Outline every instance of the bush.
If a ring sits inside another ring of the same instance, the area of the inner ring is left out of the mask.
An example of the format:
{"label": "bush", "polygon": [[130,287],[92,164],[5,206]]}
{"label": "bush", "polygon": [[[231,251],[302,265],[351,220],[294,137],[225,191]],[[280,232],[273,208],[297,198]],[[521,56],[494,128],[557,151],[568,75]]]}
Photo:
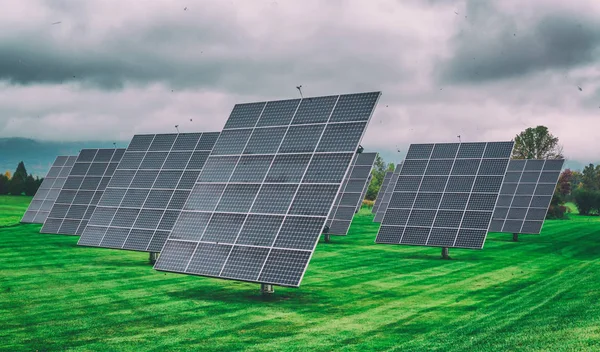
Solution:
{"label": "bush", "polygon": [[563,205],[550,205],[546,217],[546,219],[564,219],[566,218],[566,214],[568,211],[567,207]]}
{"label": "bush", "polygon": [[596,213],[597,215],[600,211],[600,192],[596,191],[592,191],[581,189],[573,192],[574,200],[580,214],[583,215],[590,215]]}
{"label": "bush", "polygon": [[374,201],[370,200],[364,199],[362,203],[362,206],[371,207],[375,206],[374,205]]}

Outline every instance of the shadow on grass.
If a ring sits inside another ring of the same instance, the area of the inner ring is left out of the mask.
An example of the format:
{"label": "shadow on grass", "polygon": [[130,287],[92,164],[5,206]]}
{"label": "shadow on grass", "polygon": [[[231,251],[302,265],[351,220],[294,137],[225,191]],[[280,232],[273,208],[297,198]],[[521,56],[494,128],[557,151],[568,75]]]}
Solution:
{"label": "shadow on grass", "polygon": [[231,304],[244,304],[249,302],[262,303],[273,303],[288,302],[292,304],[311,304],[321,302],[319,295],[315,295],[314,292],[287,288],[279,288],[275,285],[275,293],[264,295],[260,292],[260,285],[257,283],[253,289],[249,284],[243,284],[243,287],[240,286],[235,289],[228,287],[222,286],[217,289],[215,287],[220,283],[211,283],[209,284],[173,292],[166,293],[167,295],[175,298],[188,300],[215,301]]}

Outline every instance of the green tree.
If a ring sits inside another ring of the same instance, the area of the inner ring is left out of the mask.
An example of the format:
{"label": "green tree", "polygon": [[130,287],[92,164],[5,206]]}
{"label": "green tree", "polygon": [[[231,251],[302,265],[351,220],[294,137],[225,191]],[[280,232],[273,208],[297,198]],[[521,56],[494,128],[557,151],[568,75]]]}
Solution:
{"label": "green tree", "polygon": [[2,174],[0,174],[0,195],[4,195],[8,194],[9,179],[6,175]]}
{"label": "green tree", "polygon": [[591,215],[594,211],[598,212],[600,209],[600,192],[596,191],[592,191],[585,189],[579,189],[573,193],[574,196],[574,200],[580,214],[583,215]]}
{"label": "green tree", "polygon": [[582,177],[581,181],[583,189],[590,191],[596,191],[600,190],[600,168],[596,166],[596,167],[592,164],[590,164],[584,168],[582,172]]}
{"label": "green tree", "polygon": [[513,159],[559,159],[563,158],[562,151],[562,147],[558,145],[559,139],[550,133],[547,127],[543,126],[538,126],[534,128],[528,128],[515,137],[515,145],[513,151]]}
{"label": "green tree", "polygon": [[10,194],[15,195],[20,195],[25,192],[25,188],[27,177],[27,171],[22,160],[18,165],[16,170],[11,177],[8,189]]}
{"label": "green tree", "polygon": [[375,200],[387,171],[393,171],[396,166],[392,163],[387,163],[378,155],[377,155],[372,172],[372,177],[371,182],[369,185],[365,199],[370,200]]}
{"label": "green tree", "polygon": [[39,187],[38,180],[39,182],[39,178],[35,179],[32,175],[28,175],[26,179],[24,187],[24,191],[25,195],[30,196],[34,196],[37,191]]}
{"label": "green tree", "polygon": [[553,219],[564,219],[567,209],[564,205],[566,201],[567,196],[571,194],[571,183],[572,173],[570,169],[565,169],[560,175],[556,187],[555,191],[553,195],[549,209],[547,213],[546,218]]}

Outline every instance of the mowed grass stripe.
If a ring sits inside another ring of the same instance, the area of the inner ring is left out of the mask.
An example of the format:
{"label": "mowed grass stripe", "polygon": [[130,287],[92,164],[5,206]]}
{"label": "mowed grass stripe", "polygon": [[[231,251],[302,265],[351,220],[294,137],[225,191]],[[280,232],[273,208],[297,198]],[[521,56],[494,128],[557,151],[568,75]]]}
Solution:
{"label": "mowed grass stripe", "polygon": [[[147,253],[77,247],[77,237],[39,234],[40,225],[24,225],[0,228],[0,349],[13,351],[28,350],[210,350],[291,351],[308,350],[469,351],[536,350],[593,351],[600,344],[598,283],[600,278],[600,223],[597,218],[574,216],[569,221],[546,221],[542,235],[522,235],[518,243],[511,242],[511,234],[490,234],[483,251],[451,249],[451,261],[440,260],[440,248],[374,245],[378,224],[374,224],[369,210],[363,209],[355,218],[347,237],[332,237],[332,243],[319,243],[300,289],[277,288],[274,297],[264,298],[259,295],[257,285],[238,282],[157,272],[149,265]],[[0,215],[0,221],[12,226],[17,223]],[[24,198],[20,207],[21,216],[28,204]]]}

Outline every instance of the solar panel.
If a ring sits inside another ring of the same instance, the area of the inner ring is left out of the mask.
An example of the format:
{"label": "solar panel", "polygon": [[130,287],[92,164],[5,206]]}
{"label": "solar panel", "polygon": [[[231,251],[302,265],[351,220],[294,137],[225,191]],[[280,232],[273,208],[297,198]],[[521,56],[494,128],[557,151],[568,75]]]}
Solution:
{"label": "solar panel", "polygon": [[74,235],[80,235],[84,230],[91,215],[123,154],[124,149],[82,149],[79,154],[42,228],[39,233]]}
{"label": "solar panel", "polygon": [[389,184],[391,178],[394,172],[392,171],[387,171],[385,175],[375,200],[374,205],[372,209],[372,214],[376,214],[379,207],[381,203],[381,201]]}
{"label": "solar panel", "polygon": [[156,253],[160,251],[189,195],[218,137],[218,132],[204,133],[158,134],[134,135],[115,173],[79,241],[78,245]]}
{"label": "solar panel", "polygon": [[368,191],[369,186],[372,180],[372,173],[370,173],[365,183],[360,199],[361,200],[357,205],[355,212],[356,213],[358,213],[360,210],[363,204],[363,200],[364,200]]}
{"label": "solar panel", "polygon": [[51,210],[69,174],[77,156],[58,156],[55,160],[31,202],[21,221],[23,223],[32,223],[43,224]]}
{"label": "solar panel", "polygon": [[184,208],[155,265],[158,270],[276,285],[298,287],[329,214],[381,92],[375,92],[244,104],[235,106]]}
{"label": "solar panel", "polygon": [[381,201],[374,218],[373,221],[379,223],[382,221],[389,204],[393,191],[399,176],[400,169],[402,164],[401,163],[396,165],[395,171],[393,173],[383,194]]}
{"label": "solar panel", "polygon": [[355,156],[353,164],[345,178],[342,186],[342,190],[337,196],[326,223],[329,228],[327,234],[331,235],[346,236],[349,229],[354,215],[360,207],[362,202],[365,190],[368,185],[369,178],[377,153],[362,153]]}
{"label": "solar panel", "polygon": [[543,224],[565,159],[530,160],[510,160],[506,174],[494,212],[489,230],[491,232],[500,232],[532,234],[540,234]]}
{"label": "solar panel", "polygon": [[376,240],[377,243],[482,249],[484,243],[512,150],[514,142],[422,144],[411,144],[401,170]]}

